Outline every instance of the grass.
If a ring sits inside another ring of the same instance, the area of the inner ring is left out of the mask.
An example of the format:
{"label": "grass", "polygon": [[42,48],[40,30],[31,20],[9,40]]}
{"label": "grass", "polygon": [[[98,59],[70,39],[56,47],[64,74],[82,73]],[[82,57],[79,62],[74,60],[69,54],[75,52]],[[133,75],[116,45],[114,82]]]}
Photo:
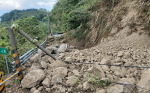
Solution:
{"label": "grass", "polygon": [[13,82],[13,83],[20,84],[20,81],[18,79],[14,79]]}
{"label": "grass", "polygon": [[95,86],[96,87],[103,87],[103,88],[111,84],[110,83],[108,80],[103,81],[105,80],[99,80],[101,79],[97,76],[99,75],[97,74],[93,76],[89,74],[87,74],[86,77],[88,78],[88,82]]}

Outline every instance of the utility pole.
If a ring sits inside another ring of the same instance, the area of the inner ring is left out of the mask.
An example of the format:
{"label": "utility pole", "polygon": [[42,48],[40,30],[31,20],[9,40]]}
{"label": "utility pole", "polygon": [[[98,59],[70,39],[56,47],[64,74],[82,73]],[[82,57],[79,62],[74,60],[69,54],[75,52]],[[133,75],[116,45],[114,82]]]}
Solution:
{"label": "utility pole", "polygon": [[50,21],[48,12],[47,11],[47,15],[49,27],[49,33],[52,37],[52,33],[50,25]]}

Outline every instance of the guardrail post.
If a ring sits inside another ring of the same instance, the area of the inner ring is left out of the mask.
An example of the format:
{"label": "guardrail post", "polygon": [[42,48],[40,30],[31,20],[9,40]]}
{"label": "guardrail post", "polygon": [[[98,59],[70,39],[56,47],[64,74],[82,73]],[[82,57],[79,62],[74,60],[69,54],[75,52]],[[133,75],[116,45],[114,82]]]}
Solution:
{"label": "guardrail post", "polygon": [[11,28],[8,28],[8,31],[11,44],[12,50],[13,55],[15,63],[16,71],[20,73],[18,73],[18,78],[20,81],[20,83],[23,78],[23,74],[21,69],[22,69],[21,63],[19,57],[16,45],[16,43],[13,31]]}
{"label": "guardrail post", "polygon": [[[6,89],[4,84],[0,86],[0,93],[3,92],[7,91],[6,90]],[[0,83],[3,82],[2,72],[0,70]]]}

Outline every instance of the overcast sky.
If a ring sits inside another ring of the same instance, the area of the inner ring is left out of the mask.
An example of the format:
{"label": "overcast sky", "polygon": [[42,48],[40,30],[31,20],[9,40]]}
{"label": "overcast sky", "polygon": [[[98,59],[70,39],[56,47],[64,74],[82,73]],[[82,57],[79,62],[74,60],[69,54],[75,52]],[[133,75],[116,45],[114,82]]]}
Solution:
{"label": "overcast sky", "polygon": [[0,16],[4,14],[5,13],[12,11],[10,10],[18,9],[19,10],[33,8],[37,8],[35,9],[43,8],[49,11],[51,11],[53,7],[53,5],[58,1],[56,0],[0,0]]}

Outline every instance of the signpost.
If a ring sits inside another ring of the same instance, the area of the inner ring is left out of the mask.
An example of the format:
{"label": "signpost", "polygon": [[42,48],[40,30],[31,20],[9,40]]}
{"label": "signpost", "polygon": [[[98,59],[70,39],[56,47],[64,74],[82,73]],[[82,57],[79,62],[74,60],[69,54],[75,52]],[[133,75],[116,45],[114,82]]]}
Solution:
{"label": "signpost", "polygon": [[7,56],[6,56],[8,52],[6,48],[0,48],[0,54],[4,54],[5,56],[5,58],[7,69],[9,75],[9,70],[7,60]]}

